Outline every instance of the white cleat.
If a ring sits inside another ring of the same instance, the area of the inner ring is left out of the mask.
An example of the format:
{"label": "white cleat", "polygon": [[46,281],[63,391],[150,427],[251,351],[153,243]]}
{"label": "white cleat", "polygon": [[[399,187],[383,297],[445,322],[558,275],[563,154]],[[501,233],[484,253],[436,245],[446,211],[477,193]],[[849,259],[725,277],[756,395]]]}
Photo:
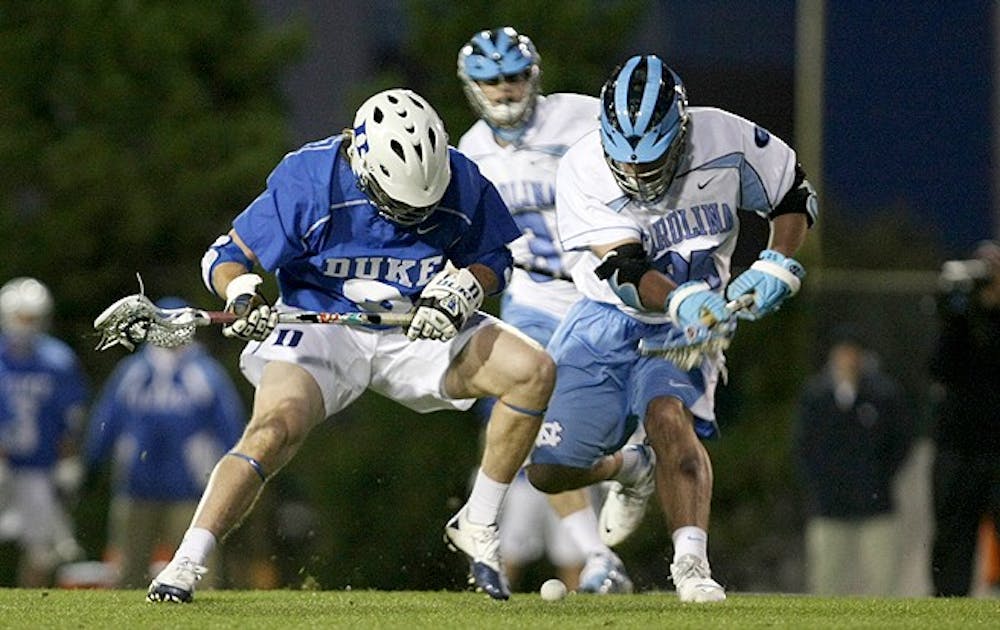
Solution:
{"label": "white cleat", "polygon": [[470,583],[474,584],[477,590],[484,592],[493,599],[506,600],[510,598],[510,590],[500,556],[499,536],[497,524],[484,525],[474,524],[467,520],[467,511],[464,506],[447,524],[445,530],[445,541],[453,551],[460,551],[466,555],[469,561]]}
{"label": "white cleat", "polygon": [[655,490],[655,456],[651,447],[643,444],[628,445],[624,448],[638,450],[643,466],[635,485],[625,486],[617,481],[612,483],[599,515],[599,531],[602,542],[609,547],[617,546],[624,541],[638,528],[644,516],[649,498]]}
{"label": "white cleat", "polygon": [[580,576],[580,584],[577,591],[581,593],[610,594],[629,594],[633,592],[633,584],[626,572],[623,564],[617,554],[610,552],[593,554],[588,558]]}
{"label": "white cleat", "polygon": [[188,558],[174,558],[157,576],[151,583],[147,593],[146,600],[150,602],[188,603],[192,601],[196,582],[202,579],[207,570],[205,566],[197,564]]}
{"label": "white cleat", "polygon": [[707,561],[691,554],[687,554],[678,559],[670,567],[672,581],[674,582],[680,601],[697,603],[720,602],[727,598],[723,587],[711,578],[711,571]]}

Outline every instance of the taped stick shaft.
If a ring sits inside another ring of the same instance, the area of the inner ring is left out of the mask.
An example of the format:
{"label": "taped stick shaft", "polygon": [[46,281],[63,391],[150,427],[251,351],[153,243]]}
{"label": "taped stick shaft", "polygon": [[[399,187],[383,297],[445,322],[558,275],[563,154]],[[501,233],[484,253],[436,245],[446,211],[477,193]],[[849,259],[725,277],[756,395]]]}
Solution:
{"label": "taped stick shaft", "polygon": [[[304,311],[302,312],[281,312],[278,319],[279,323],[301,323],[324,324],[388,326],[408,326],[412,319],[412,313],[395,313],[353,312],[343,313]],[[210,324],[229,324],[237,319],[235,314],[223,311],[203,311]]]}

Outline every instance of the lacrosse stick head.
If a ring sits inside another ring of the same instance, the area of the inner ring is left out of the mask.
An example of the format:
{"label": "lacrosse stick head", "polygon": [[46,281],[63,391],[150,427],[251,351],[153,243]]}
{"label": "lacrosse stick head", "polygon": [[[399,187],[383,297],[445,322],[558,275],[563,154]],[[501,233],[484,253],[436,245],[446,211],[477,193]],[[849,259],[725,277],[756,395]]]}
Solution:
{"label": "lacrosse stick head", "polygon": [[736,330],[736,321],[717,324],[709,329],[708,336],[702,339],[693,339],[696,332],[693,328],[678,333],[663,341],[644,339],[639,340],[639,353],[644,356],[654,356],[670,361],[683,371],[689,371],[699,364],[704,356],[720,354],[728,349]]}
{"label": "lacrosse stick head", "polygon": [[[102,351],[119,344],[131,352],[140,344],[147,342],[160,347],[175,347],[187,344],[193,340],[196,326],[193,320],[182,316],[169,318],[171,311],[158,308],[150,299],[140,293],[122,298],[104,310],[94,321],[94,328],[102,336],[96,350]],[[178,314],[185,309],[174,309]]]}

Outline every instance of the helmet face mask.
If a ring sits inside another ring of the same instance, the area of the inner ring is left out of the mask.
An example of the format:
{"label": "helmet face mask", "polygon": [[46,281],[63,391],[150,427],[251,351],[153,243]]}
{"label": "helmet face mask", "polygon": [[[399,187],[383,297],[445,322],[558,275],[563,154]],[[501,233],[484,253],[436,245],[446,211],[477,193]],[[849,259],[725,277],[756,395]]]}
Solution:
{"label": "helmet face mask", "polygon": [[[510,27],[478,32],[460,51],[458,57],[458,75],[463,85],[463,90],[473,110],[493,128],[503,130],[520,129],[531,117],[539,94],[540,82],[540,58],[531,40]],[[482,87],[486,86],[497,86],[502,82],[525,85],[519,99],[513,99],[494,95],[492,99]]]}
{"label": "helmet face mask", "polygon": [[353,128],[344,133],[350,141],[346,151],[351,167],[358,179],[358,185],[384,218],[405,226],[414,225],[426,219],[441,200],[450,182],[451,175],[447,133],[439,116],[424,99],[410,90],[392,89],[377,94],[367,100],[357,111]]}
{"label": "helmet face mask", "polygon": [[53,300],[50,292],[46,286],[34,278],[22,277],[13,279],[0,288],[0,324],[5,335],[15,344],[28,344],[48,329],[53,305]]}
{"label": "helmet face mask", "polygon": [[686,135],[686,125],[681,129],[676,141],[672,143],[667,152],[659,159],[646,163],[638,163],[618,162],[612,159],[605,154],[605,158],[620,187],[629,195],[644,202],[654,201],[663,195],[671,182],[676,172],[684,152]]}
{"label": "helmet face mask", "polygon": [[663,195],[669,187],[684,155],[688,118],[686,93],[678,76],[654,55],[634,56],[614,72],[601,91],[602,102],[600,136],[606,160],[618,184],[626,193],[643,201],[652,201]]}
{"label": "helmet face mask", "polygon": [[358,180],[359,188],[379,210],[382,216],[396,223],[406,226],[415,225],[421,222],[432,213],[437,204],[425,207],[413,207],[394,199],[383,190],[376,180],[363,175]]}

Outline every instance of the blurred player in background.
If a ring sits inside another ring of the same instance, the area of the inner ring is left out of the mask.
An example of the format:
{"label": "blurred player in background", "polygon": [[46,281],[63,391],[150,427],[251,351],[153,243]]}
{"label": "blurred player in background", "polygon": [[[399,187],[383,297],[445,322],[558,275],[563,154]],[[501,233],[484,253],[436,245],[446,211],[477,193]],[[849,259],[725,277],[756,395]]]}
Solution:
{"label": "blurred player in background", "polygon": [[[110,557],[118,566],[117,587],[137,589],[150,581],[149,569],[159,546],[172,545],[186,530],[215,463],[238,440],[243,428],[246,410],[233,383],[221,365],[197,343],[171,348],[148,346],[121,361],[102,388],[92,411],[84,449],[88,469],[92,471],[111,458],[113,465],[113,488],[108,537]],[[156,302],[161,309],[187,306],[180,298],[167,297]]]}
{"label": "blurred player in background", "polygon": [[[557,163],[568,147],[597,126],[599,107],[595,97],[566,93],[542,95],[540,91],[540,57],[531,39],[510,27],[479,31],[458,52],[458,74],[469,103],[480,118],[461,138],[458,146],[496,186],[524,236],[511,243],[515,268],[501,301],[501,318],[541,344],[547,345],[557,325],[580,296],[567,273],[581,254],[562,250],[555,233],[555,179]],[[585,592],[631,591],[631,583],[619,558],[599,539],[597,521],[586,490],[573,490],[555,499],[565,518],[561,518],[547,504],[546,496],[531,486],[522,472],[513,483],[501,516],[501,549],[513,584],[517,585],[523,568],[546,554],[569,589]]]}
{"label": "blurred player in background", "polygon": [[[441,118],[423,98],[408,90],[391,89],[369,98],[357,112],[352,129],[287,154],[268,178],[267,189],[234,220],[232,230],[213,244],[202,262],[204,281],[239,317],[223,333],[250,341],[243,353],[240,367],[256,388],[253,415],[239,442],[216,466],[191,525],[169,566],[152,581],[147,597],[152,601],[189,601],[208,554],[250,508],[265,482],[292,458],[312,428],[371,389],[418,412],[469,408],[477,397],[495,397],[479,473],[468,501],[445,527],[447,541],[468,556],[475,584],[494,599],[508,599],[509,591],[499,552],[497,517],[506,491],[531,449],[553,385],[554,365],[544,349],[511,327],[478,310],[485,295],[504,290],[513,264],[507,244],[521,234],[497,191],[468,158],[450,147]],[[263,279],[251,272],[256,264],[277,275],[282,308],[342,312],[375,311],[413,313],[410,326],[365,328],[330,325],[277,325],[277,312],[258,291]]]}
{"label": "blurred player in background", "polygon": [[0,417],[0,460],[6,459],[10,477],[8,503],[0,506],[0,537],[17,540],[21,550],[18,582],[21,587],[45,587],[51,585],[55,568],[61,563],[77,559],[83,554],[73,535],[73,525],[61,501],[74,495],[82,478],[82,469],[76,447],[84,418],[88,386],[77,357],[68,345],[48,334],[53,306],[53,298],[48,288],[37,279],[22,277],[8,281],[0,290],[0,396],[5,417]]}
{"label": "blurred player in background", "polygon": [[[586,252],[572,274],[583,295],[557,330],[548,348],[557,364],[557,383],[528,472],[533,485],[551,494],[613,478],[626,490],[655,475],[655,489],[672,534],[674,552],[670,572],[681,602],[715,602],[725,600],[725,590],[712,578],[706,549],[713,476],[709,455],[698,438],[715,437],[714,391],[725,357],[710,352],[689,372],[660,357],[639,355],[640,338],[654,345],[678,337],[698,341],[711,335],[704,317],[727,323],[732,317],[725,300],[752,293],[755,304],[742,316],[753,320],[773,312],[798,289],[805,270],[791,257],[800,247],[816,214],[815,196],[793,152],[783,141],[738,116],[713,108],[689,108],[681,79],[655,55],[634,56],[616,70],[601,89],[601,127],[570,148],[560,163],[557,176],[557,221],[563,248]],[[757,261],[728,286],[730,261],[739,232],[738,210],[755,212],[771,220],[770,244]],[[610,495],[602,510],[602,525],[622,530],[611,534],[625,536],[639,523],[622,509],[635,507]],[[648,444],[622,449],[640,417],[644,423]]]}
{"label": "blurred player in background", "polygon": [[965,596],[970,594],[979,528],[984,517],[990,516],[994,531],[1000,536],[1000,243],[987,241],[979,244],[971,261],[947,261],[942,269],[938,308],[940,330],[937,346],[931,360],[930,371],[941,393],[932,434],[936,448],[932,476],[935,529],[932,553],[932,578],[936,596]]}

